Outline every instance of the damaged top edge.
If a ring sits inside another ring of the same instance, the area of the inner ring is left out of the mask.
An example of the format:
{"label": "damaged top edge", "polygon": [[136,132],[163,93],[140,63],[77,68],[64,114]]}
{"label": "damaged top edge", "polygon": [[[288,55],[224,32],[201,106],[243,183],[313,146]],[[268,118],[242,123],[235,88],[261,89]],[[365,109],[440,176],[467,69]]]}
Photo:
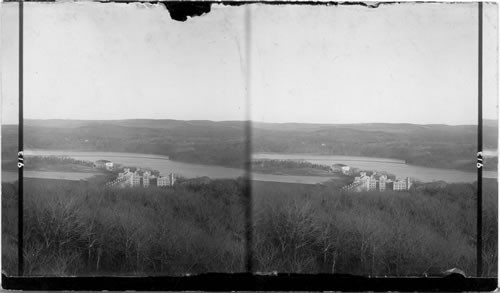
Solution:
{"label": "damaged top edge", "polygon": [[[165,1],[127,0],[123,1],[117,0],[66,0],[24,0],[24,2],[87,2],[110,3],[121,3],[125,4],[134,3],[157,4],[163,4],[168,11],[173,20],[184,22],[190,17],[195,17],[210,13],[212,4],[216,4],[230,6],[239,6],[251,4],[278,5],[308,5],[331,6],[357,6],[369,8],[377,8],[383,5],[391,5],[404,3],[407,4],[434,4],[439,3],[444,4],[465,3],[463,2],[446,2],[434,1],[424,2],[420,1],[410,2],[393,1],[387,2],[369,2],[327,1],[312,1],[308,0],[304,1],[285,1],[281,0],[273,1],[270,0],[260,1],[253,0],[249,1],[245,0],[239,1],[229,1],[225,0],[219,1]],[[20,0],[3,0],[6,2],[17,2]]]}
{"label": "damaged top edge", "polygon": [[395,1],[381,2],[369,2],[327,1],[307,1],[286,1],[280,0],[274,1],[270,0],[262,1],[249,1],[245,0],[237,1],[210,1],[127,1],[99,0],[99,2],[109,3],[110,2],[128,3],[141,2],[146,2],[152,4],[162,3],[169,12],[172,19],[178,21],[186,21],[190,17],[194,17],[208,14],[211,10],[211,5],[216,4],[230,6],[239,6],[251,4],[278,5],[307,5],[330,6],[357,6],[369,8],[377,8],[383,5],[391,5],[404,3],[407,4],[431,4],[442,3],[451,4],[464,2],[444,2],[434,1],[424,2],[420,1],[410,2]]}
{"label": "damaged top edge", "polygon": [[[449,2],[441,2],[437,1],[421,2],[417,1],[413,2],[392,1],[378,2],[366,1],[368,2],[354,1],[338,1],[318,0],[314,1],[308,0],[301,1],[301,0],[237,0],[220,0],[222,1],[210,0],[205,1],[196,0],[192,1],[188,0],[175,0],[171,1],[167,0],[164,1],[152,0],[81,0],[23,0],[23,2],[87,2],[110,3],[121,3],[125,4],[134,3],[145,3],[156,4],[160,3],[164,4],[169,3],[183,4],[187,5],[210,4],[219,4],[231,6],[238,6],[252,4],[281,5],[336,5],[334,6],[343,5],[356,5],[373,8],[377,8],[381,5],[389,4],[408,3],[451,3]],[[18,2],[21,0],[4,0],[4,2]],[[464,2],[456,2],[460,4]]]}
{"label": "damaged top edge", "polygon": [[[340,1],[318,0],[247,0],[222,0],[218,1],[214,0],[165,0],[161,1],[155,0],[23,0],[23,2],[74,2],[86,2],[109,3],[118,3],[127,4],[134,3],[157,4],[161,4],[174,3],[180,5],[205,5],[220,4],[230,6],[239,6],[251,4],[280,5],[309,5],[332,6],[361,6],[371,8],[377,8],[382,5],[407,4],[464,4],[479,3],[474,1],[469,2],[453,1],[421,1],[417,0],[413,1],[384,1],[380,2],[372,1]],[[485,4],[495,4],[498,2],[492,1],[480,1]],[[21,0],[3,0],[3,2],[18,2]]]}
{"label": "damaged top edge", "polygon": [[[390,4],[395,4],[400,2],[343,2],[321,1],[244,1],[246,0],[240,1],[144,1],[124,0],[126,1],[113,0],[81,1],[75,0],[72,2],[88,2],[111,3],[120,3],[127,4],[132,3],[163,4],[168,11],[172,19],[178,21],[186,21],[190,17],[202,16],[202,15],[210,13],[212,4],[217,4],[231,6],[240,6],[250,4],[281,5],[319,5],[330,6],[347,5],[354,6],[356,5],[371,8],[378,8],[381,4],[385,5]],[[25,0],[25,2],[69,2],[66,0]],[[8,2],[16,2],[20,0],[4,0]]]}

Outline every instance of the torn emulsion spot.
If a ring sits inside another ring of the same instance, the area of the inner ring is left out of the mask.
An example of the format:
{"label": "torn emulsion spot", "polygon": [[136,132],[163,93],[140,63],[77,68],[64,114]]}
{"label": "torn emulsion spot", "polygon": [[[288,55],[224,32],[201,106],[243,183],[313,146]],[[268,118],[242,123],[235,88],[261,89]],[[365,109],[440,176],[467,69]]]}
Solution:
{"label": "torn emulsion spot", "polygon": [[210,12],[212,3],[208,2],[189,2],[161,2],[166,8],[169,12],[172,19],[178,21],[186,21],[188,16],[192,17],[196,16],[200,16],[206,13]]}
{"label": "torn emulsion spot", "polygon": [[340,5],[346,5],[363,6],[369,8],[377,8],[381,5],[392,5],[402,3],[400,2],[341,2]]}

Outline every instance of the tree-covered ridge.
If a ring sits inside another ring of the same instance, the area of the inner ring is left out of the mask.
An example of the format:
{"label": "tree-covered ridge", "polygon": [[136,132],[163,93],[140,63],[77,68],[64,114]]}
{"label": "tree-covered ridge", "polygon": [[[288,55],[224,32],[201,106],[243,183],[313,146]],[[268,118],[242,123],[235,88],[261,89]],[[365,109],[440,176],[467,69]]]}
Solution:
{"label": "tree-covered ridge", "polygon": [[[442,125],[386,124],[381,123],[365,124],[335,124],[263,123],[253,122],[251,138],[246,137],[244,121],[224,121],[220,122],[208,121],[142,120],[86,121],[72,120],[26,120],[24,130],[25,149],[51,149],[88,151],[127,152],[150,154],[167,155],[173,160],[203,164],[211,164],[243,168],[247,155],[245,146],[250,138],[251,152],[303,153],[333,155],[349,155],[400,159],[415,165],[471,171],[475,171],[477,147],[477,125],[462,125],[456,126]],[[2,158],[17,160],[17,127],[12,125],[2,125]],[[486,123],[483,129],[483,138],[484,148],[497,148],[497,124]],[[496,170],[495,158],[485,158],[485,170]]]}

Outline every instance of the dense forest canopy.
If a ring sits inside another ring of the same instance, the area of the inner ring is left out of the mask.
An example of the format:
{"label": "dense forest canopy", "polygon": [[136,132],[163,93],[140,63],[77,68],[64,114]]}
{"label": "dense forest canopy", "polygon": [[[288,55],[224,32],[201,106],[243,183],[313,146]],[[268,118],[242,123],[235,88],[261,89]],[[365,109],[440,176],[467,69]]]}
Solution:
{"label": "dense forest canopy", "polygon": [[[186,273],[221,272],[244,272],[244,201],[245,180],[212,180],[180,184],[171,189],[145,188],[113,189],[101,187],[105,180],[102,176],[87,181],[76,182],[41,179],[25,179],[25,235],[26,275],[181,275]],[[258,271],[271,271],[305,273],[344,273],[364,275],[432,275],[455,267],[472,276],[475,271],[476,184],[418,184],[408,192],[379,192],[345,193],[332,186],[258,182],[253,182],[253,202],[254,264]],[[8,274],[16,274],[17,183],[2,183],[2,269]],[[495,180],[484,180],[483,255],[485,276],[497,276],[497,223],[498,187]]]}

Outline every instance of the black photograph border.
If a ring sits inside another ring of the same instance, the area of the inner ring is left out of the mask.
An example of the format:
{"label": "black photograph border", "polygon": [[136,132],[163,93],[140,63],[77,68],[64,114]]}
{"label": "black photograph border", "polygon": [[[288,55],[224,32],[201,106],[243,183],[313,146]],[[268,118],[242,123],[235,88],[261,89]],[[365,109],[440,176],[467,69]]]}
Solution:
{"label": "black photograph border", "polygon": [[[467,277],[453,273],[445,276],[417,277],[369,277],[341,274],[285,274],[279,273],[265,274],[253,273],[252,209],[251,170],[251,121],[248,111],[245,126],[246,143],[245,148],[246,155],[245,170],[247,183],[245,189],[246,195],[244,199],[246,221],[245,226],[245,264],[246,273],[209,273],[190,276],[132,277],[123,276],[69,277],[24,277],[23,200],[23,153],[24,149],[23,132],[23,68],[24,64],[23,55],[24,46],[23,42],[24,2],[57,2],[53,0],[46,1],[18,0],[8,0],[4,2],[19,2],[19,90],[18,167],[18,276],[8,276],[2,273],[2,285],[3,289],[20,290],[104,290],[173,291],[195,290],[210,291],[378,291],[492,291],[498,287],[498,277],[482,277],[482,169],[483,165],[482,150],[483,123],[482,118],[483,96],[483,67],[483,2],[477,2],[478,13],[478,96],[477,163],[477,239],[476,254],[477,260],[476,277]],[[320,5],[324,6],[357,5],[375,8],[382,4],[417,3],[450,3],[437,1],[395,2],[366,2],[294,1],[142,1],[115,1],[121,3],[139,2],[164,5],[169,12],[178,14],[182,17],[197,15],[209,11],[212,4],[219,4],[235,6],[250,4],[283,5]],[[249,89],[249,65],[247,69],[247,88],[246,96],[248,109],[250,96]],[[247,31],[246,42],[250,42],[251,34]],[[105,3],[114,1],[95,1]],[[248,22],[249,15],[245,15]],[[247,58],[251,57],[247,51]]]}

